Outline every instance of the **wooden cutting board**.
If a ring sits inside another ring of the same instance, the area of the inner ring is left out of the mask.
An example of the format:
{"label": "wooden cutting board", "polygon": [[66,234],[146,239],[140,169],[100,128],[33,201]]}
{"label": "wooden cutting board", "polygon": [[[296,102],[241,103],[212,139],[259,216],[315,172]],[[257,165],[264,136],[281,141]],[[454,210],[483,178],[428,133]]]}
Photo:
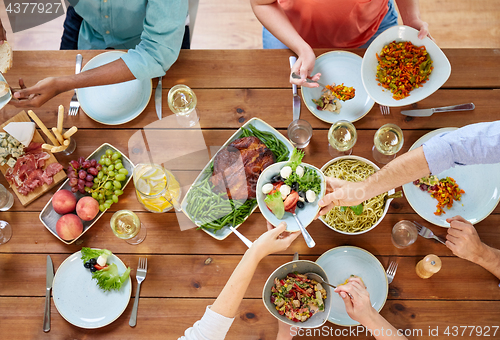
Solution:
{"label": "wooden cutting board", "polygon": [[[15,185],[11,185],[11,188],[17,196],[20,202],[24,206],[26,206],[58,184],[67,177],[66,176],[64,169],[53,176],[54,182],[50,185],[45,184],[42,186],[37,188],[26,196],[19,193]],[[25,111],[22,111],[1,125],[0,126],[0,130],[4,132],[3,127],[12,122],[31,122],[30,118]],[[46,143],[36,128],[34,134],[32,141],[40,143]],[[54,155],[50,151],[46,151],[51,157],[45,161],[44,170],[47,165],[56,162],[58,162]],[[0,166],[0,170],[4,176],[9,167],[6,163],[4,166]]]}

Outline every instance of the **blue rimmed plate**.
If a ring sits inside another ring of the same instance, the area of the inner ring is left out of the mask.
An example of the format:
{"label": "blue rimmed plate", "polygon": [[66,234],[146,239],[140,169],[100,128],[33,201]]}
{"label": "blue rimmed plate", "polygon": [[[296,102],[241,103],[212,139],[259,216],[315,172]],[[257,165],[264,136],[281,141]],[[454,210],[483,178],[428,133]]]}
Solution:
{"label": "blue rimmed plate", "polygon": [[342,107],[339,114],[333,112],[318,110],[311,99],[318,99],[322,93],[322,87],[313,88],[303,87],[301,89],[302,97],[309,111],[319,119],[332,124],[339,120],[346,120],[352,122],[359,120],[369,112],[374,105],[374,101],[370,98],[363,85],[361,77],[361,70],[362,58],[358,55],[350,52],[342,51],[332,51],[323,54],[317,57],[312,74],[321,73],[320,83],[329,84],[335,83],[337,86],[343,83],[347,86],[352,87],[356,90],[355,97],[347,101],[341,101]]}
{"label": "blue rimmed plate", "polygon": [[[77,89],[77,97],[84,112],[92,119],[100,123],[108,125],[118,125],[126,123],[132,120],[141,114],[146,107],[150,99],[152,91],[152,83],[151,79],[140,80],[136,79],[126,82],[101,86],[97,86]],[[118,59],[127,52],[119,51],[110,51],[98,55],[93,58],[83,67],[82,72],[110,63]]]}
{"label": "blue rimmed plate", "polygon": [[[379,260],[371,253],[361,248],[350,246],[340,246],[327,251],[318,258],[316,263],[321,266],[326,273],[331,284],[337,286],[344,283],[351,275],[359,276],[363,281],[370,295],[370,300],[374,309],[380,311],[385,304],[388,293],[388,283],[385,270]],[[328,319],[332,323],[342,326],[355,326],[360,324],[356,321],[352,320],[348,315],[345,309],[345,305],[342,299],[336,292],[330,295],[332,305]]]}
{"label": "blue rimmed plate", "polygon": [[[100,289],[92,278],[91,272],[83,266],[83,262],[81,259],[81,251],[78,251],[67,258],[58,268],[53,281],[53,295],[54,303],[58,311],[63,318],[70,323],[81,328],[92,329],[103,327],[115,321],[125,310],[129,302],[132,290],[132,286],[130,277],[122,286],[119,291],[112,291],[106,292]],[[122,261],[114,255],[108,257],[108,263],[115,263],[120,274],[126,271],[126,267]]]}
{"label": "blue rimmed plate", "polygon": [[[366,51],[363,60],[361,68],[361,74],[363,85],[370,97],[376,102],[381,105],[396,107],[408,105],[418,102],[429,96],[440,88],[447,80],[451,73],[451,66],[446,56],[433,40],[427,37],[421,40],[418,37],[418,30],[407,26],[394,26],[381,33],[370,45]],[[425,46],[428,53],[432,60],[434,68],[425,84],[421,87],[415,89],[411,91],[408,97],[398,100],[394,99],[391,92],[379,85],[376,77],[378,62],[375,54],[380,54],[382,48],[393,41],[408,41],[417,46]]]}
{"label": "blue rimmed plate", "polygon": [[[460,215],[473,224],[477,223],[489,216],[496,207],[500,199],[500,177],[490,175],[500,173],[500,164],[476,164],[478,165],[458,166],[449,169],[437,175],[438,178],[452,177],[465,192],[462,196],[460,201],[456,201],[450,209],[444,209],[446,213],[439,216],[433,214],[436,210],[437,200],[431,197],[430,194],[421,190],[412,183],[408,183],[403,186],[404,195],[415,212],[427,221],[436,225],[443,227],[450,227],[445,219]],[[413,150],[419,147],[434,136],[439,136],[448,133],[458,128],[442,128],[427,133],[415,142],[409,150]]]}

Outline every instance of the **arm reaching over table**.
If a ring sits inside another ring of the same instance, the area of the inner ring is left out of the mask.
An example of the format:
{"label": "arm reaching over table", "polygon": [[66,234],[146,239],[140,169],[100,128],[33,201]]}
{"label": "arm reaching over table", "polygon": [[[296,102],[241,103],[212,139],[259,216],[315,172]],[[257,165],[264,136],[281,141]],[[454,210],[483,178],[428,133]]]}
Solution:
{"label": "arm reaching over table", "polygon": [[425,38],[427,35],[430,39],[434,40],[430,34],[428,28],[428,23],[420,19],[419,0],[396,0],[401,17],[403,21],[403,24],[414,28],[419,31],[418,38],[421,39]]}
{"label": "arm reaching over table", "polygon": [[475,228],[471,223],[460,216],[456,216],[446,220],[450,225],[447,237],[446,246],[452,251],[454,255],[472,262],[479,265],[487,270],[500,279],[500,250],[491,247],[482,242],[479,237]]}
{"label": "arm reaching over table", "polygon": [[[361,323],[377,340],[394,339],[408,339],[394,327],[372,307],[370,300],[369,294],[360,278],[355,277],[351,277],[345,285],[338,286],[334,291],[338,293],[343,300],[345,305],[346,311],[352,319]],[[351,294],[352,300],[347,293]]]}
{"label": "arm reaching over table", "polygon": [[266,256],[272,253],[286,250],[289,246],[300,234],[300,232],[289,233],[285,232],[286,228],[286,223],[282,222],[278,227],[274,228],[268,222],[268,231],[260,236],[246,252],[221,292],[215,301],[212,306],[207,307],[206,311],[202,319],[194,324],[194,326],[186,330],[185,335],[179,340],[219,340],[224,339],[231,325],[259,262]]}
{"label": "arm reaching over table", "polygon": [[328,193],[318,203],[322,208],[319,215],[324,215],[335,206],[350,206],[358,204],[370,198],[402,185],[432,174],[436,175],[452,167],[475,164],[489,164],[500,163],[500,121],[473,124],[432,138],[419,147],[396,158],[381,169],[363,181],[354,183],[328,177],[327,184]]}

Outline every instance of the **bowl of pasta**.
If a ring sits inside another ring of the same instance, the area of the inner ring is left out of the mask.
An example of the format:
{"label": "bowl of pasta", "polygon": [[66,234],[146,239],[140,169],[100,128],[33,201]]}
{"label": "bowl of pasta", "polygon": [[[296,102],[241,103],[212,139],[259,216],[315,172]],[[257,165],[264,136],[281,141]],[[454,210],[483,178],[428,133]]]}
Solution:
{"label": "bowl of pasta", "polygon": [[[356,235],[365,233],[375,228],[384,218],[389,208],[392,198],[387,197],[394,193],[394,189],[365,201],[360,206],[352,207],[344,207],[336,206],[325,215],[319,218],[326,226],[340,233],[348,235]],[[350,155],[335,158],[325,164],[321,170],[326,177],[333,177],[354,182],[362,181],[380,169],[378,166],[369,160],[358,156]]]}

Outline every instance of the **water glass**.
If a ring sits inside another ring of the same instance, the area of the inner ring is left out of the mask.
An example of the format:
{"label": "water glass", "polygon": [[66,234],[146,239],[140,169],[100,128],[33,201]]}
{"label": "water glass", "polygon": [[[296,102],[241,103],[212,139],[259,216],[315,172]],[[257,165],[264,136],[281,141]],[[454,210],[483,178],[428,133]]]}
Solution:
{"label": "water glass", "polygon": [[415,224],[412,222],[407,220],[398,221],[394,226],[392,230],[391,237],[393,245],[397,248],[403,249],[409,246],[415,242],[418,236],[418,231]]}
{"label": "water glass", "polygon": [[12,194],[1,184],[0,185],[0,211],[6,211],[10,209],[13,205],[14,201],[14,198]]}
{"label": "water glass", "polygon": [[305,148],[309,143],[311,139],[313,131],[312,127],[308,121],[300,119],[298,119],[291,122],[288,127],[287,132],[288,137],[292,144],[297,148]]}
{"label": "water glass", "polygon": [[0,245],[3,244],[7,243],[11,238],[12,236],[12,228],[8,222],[4,221],[0,221]]}

